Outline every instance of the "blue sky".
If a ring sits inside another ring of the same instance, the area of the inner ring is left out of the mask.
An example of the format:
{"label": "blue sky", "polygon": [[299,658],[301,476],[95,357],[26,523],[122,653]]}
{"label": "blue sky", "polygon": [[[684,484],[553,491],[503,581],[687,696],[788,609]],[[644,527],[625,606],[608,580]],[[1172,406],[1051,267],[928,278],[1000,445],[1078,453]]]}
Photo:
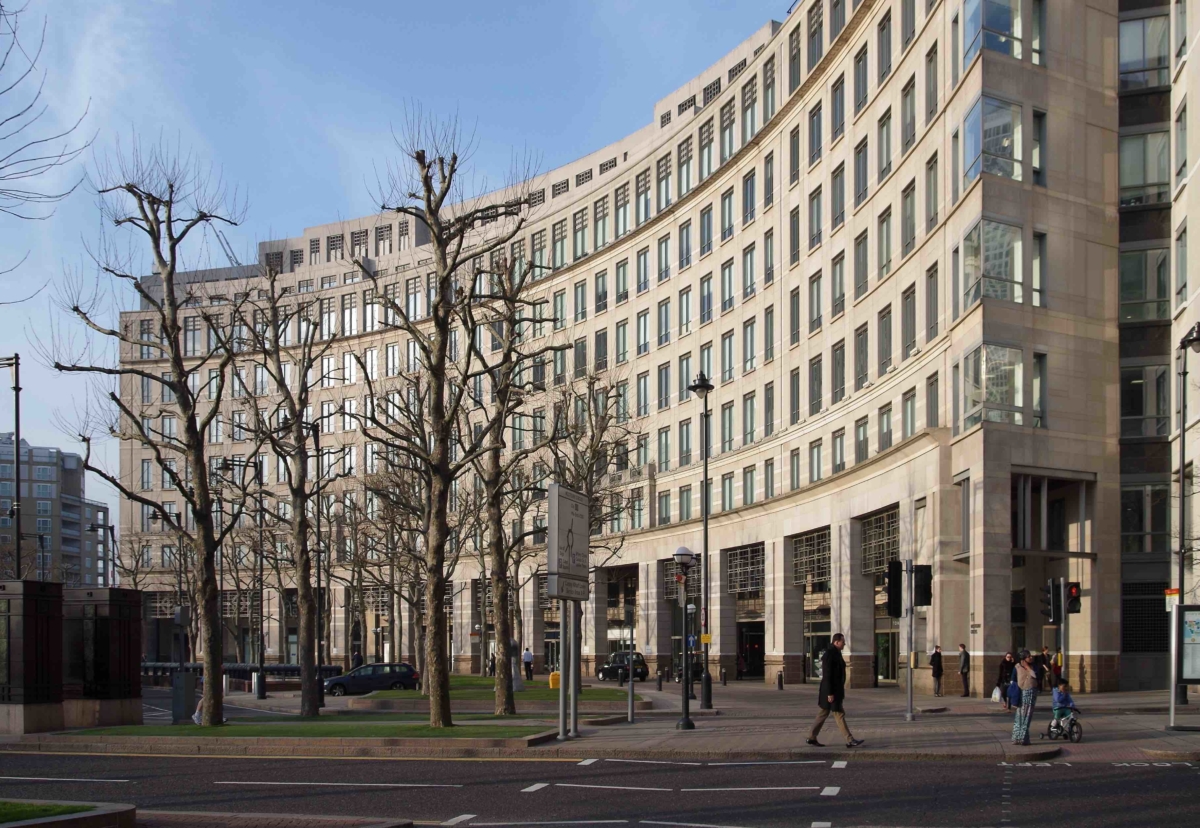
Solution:
{"label": "blue sky", "polygon": [[[500,182],[514,153],[533,152],[544,171],[586,154],[651,122],[653,103],[694,76],[771,19],[784,18],[787,0],[608,2],[433,3],[219,2],[31,0],[24,27],[31,39],[45,18],[48,36],[43,59],[47,129],[72,121],[90,105],[82,132],[96,135],[95,154],[104,154],[134,133],[153,139],[160,134],[214,165],[249,199],[246,221],[227,235],[239,258],[252,261],[254,245],[260,239],[299,234],[305,226],[371,213],[374,172],[395,156],[390,129],[402,121],[405,101],[414,101],[435,115],[457,114],[476,134],[475,174]],[[36,443],[78,449],[56,423],[55,413],[69,422],[88,391],[84,382],[63,378],[37,362],[30,339],[61,320],[49,296],[68,268],[93,275],[84,247],[100,233],[94,195],[84,185],[46,221],[29,223],[0,217],[0,267],[29,254],[23,266],[0,279],[0,296],[17,297],[48,281],[52,286],[31,303],[0,308],[0,353],[21,352],[23,360],[23,437]],[[0,430],[11,430],[12,404],[6,376],[0,383]],[[87,494],[115,504],[115,494],[92,479]],[[91,153],[61,176],[81,175],[95,163]],[[110,444],[104,451],[114,472],[118,454]]]}

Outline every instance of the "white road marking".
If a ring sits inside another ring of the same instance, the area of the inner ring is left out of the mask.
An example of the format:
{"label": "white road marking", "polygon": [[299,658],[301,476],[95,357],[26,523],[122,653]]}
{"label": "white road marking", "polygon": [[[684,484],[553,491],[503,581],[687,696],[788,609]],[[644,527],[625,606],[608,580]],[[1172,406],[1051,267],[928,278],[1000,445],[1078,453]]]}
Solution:
{"label": "white road marking", "polygon": [[[474,823],[471,828],[500,828],[504,826],[542,826],[565,825],[597,825],[620,824],[628,824],[629,820],[616,819],[614,820],[585,820],[563,821],[519,822],[494,822]],[[446,822],[441,825],[448,825],[457,823]]]}
{"label": "white road marking", "polygon": [[823,822],[815,821],[811,824],[811,828],[831,828],[831,822]]}
{"label": "white road marking", "polygon": [[847,767],[847,761],[834,761],[831,766],[834,769],[843,769]]}
{"label": "white road marking", "polygon": [[[694,788],[683,788],[679,790],[682,792],[726,792],[749,791],[773,791],[796,790],[821,790],[819,786],[780,786],[776,787],[716,787]],[[834,791],[839,790],[834,787]],[[831,789],[825,788],[826,791]]]}
{"label": "white road marking", "polygon": [[558,787],[564,787],[594,789],[619,790],[642,791],[665,792],[673,792],[672,788],[644,787],[617,786],[580,784],[568,783],[554,783]]}
{"label": "white road marking", "polygon": [[581,766],[589,766],[599,761],[597,758],[591,758],[580,761],[578,764]]}
{"label": "white road marking", "polygon": [[696,823],[686,823],[661,821],[641,820],[639,824],[667,826],[678,826],[681,828],[739,828],[739,826],[732,826]]}
{"label": "white road marking", "polygon": [[256,786],[300,786],[311,787],[315,786],[330,787],[366,787],[389,788],[462,788],[461,784],[406,783],[392,783],[318,782],[242,781],[214,781],[213,785]]}
{"label": "white road marking", "polygon": [[125,779],[78,778],[33,777],[5,776],[0,776],[0,780],[25,781],[62,782],[110,783],[127,783],[131,780]]}
{"label": "white road marking", "polygon": [[548,783],[535,783],[524,789],[522,789],[522,792],[535,792],[549,786]]}
{"label": "white road marking", "polygon": [[700,766],[704,763],[698,762],[675,762],[664,760],[649,760],[627,759],[606,759],[605,762],[629,763],[652,764],[677,765],[694,766]]}
{"label": "white road marking", "polygon": [[777,761],[755,761],[733,762],[713,762],[707,763],[711,766],[730,766],[753,765],[782,765],[805,764],[824,764],[826,760],[797,760],[795,761],[783,760]]}
{"label": "white road marking", "polygon": [[821,796],[836,796],[840,791],[840,787],[832,786],[827,786],[821,790]]}
{"label": "white road marking", "polygon": [[463,814],[441,823],[444,826],[454,826],[472,819],[477,815],[471,814]]}

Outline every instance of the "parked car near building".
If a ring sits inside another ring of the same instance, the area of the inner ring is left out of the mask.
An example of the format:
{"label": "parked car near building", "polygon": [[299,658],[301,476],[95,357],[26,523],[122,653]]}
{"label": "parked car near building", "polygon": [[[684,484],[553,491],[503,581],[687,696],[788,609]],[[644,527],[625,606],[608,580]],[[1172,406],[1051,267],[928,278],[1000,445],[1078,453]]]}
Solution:
{"label": "parked car near building", "polygon": [[344,675],[325,680],[325,693],[335,696],[367,693],[378,690],[416,690],[420,678],[419,674],[409,663],[378,663],[360,666]]}
{"label": "parked car near building", "polygon": [[[597,667],[596,675],[600,681],[619,680],[622,675],[628,677],[629,671],[629,652],[616,652],[609,655],[607,660],[604,664]],[[638,652],[633,652],[633,675],[636,680],[644,681],[648,678],[649,670],[643,655]]]}

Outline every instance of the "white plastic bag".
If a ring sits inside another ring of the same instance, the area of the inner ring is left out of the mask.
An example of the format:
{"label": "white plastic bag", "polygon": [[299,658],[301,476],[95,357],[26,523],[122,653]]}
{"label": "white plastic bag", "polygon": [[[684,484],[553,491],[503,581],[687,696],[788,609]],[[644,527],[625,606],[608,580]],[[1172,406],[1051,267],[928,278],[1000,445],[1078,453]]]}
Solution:
{"label": "white plastic bag", "polygon": [[997,703],[1001,702],[1001,691],[999,687],[995,687],[993,691],[991,698],[992,702]]}

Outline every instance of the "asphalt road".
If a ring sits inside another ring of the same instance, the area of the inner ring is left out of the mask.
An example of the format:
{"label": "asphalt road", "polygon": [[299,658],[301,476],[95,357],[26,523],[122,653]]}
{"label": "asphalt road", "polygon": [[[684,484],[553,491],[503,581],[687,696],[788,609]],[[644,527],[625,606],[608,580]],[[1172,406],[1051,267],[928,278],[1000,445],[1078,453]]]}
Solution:
{"label": "asphalt road", "polygon": [[786,826],[1042,826],[1046,825],[1137,826],[1165,822],[1175,825],[1200,825],[1200,765],[1184,763],[1131,765],[1050,763],[1019,766],[957,762],[902,763],[865,761],[750,764],[673,764],[602,760],[583,765],[577,761],[459,760],[325,760],[28,754],[0,753],[0,797],[131,802],[144,809],[388,816],[432,824],[471,826],[573,823],[771,828]]}
{"label": "asphalt road", "polygon": [[[142,686],[143,718],[145,724],[171,724],[171,689],[163,687],[154,687]],[[258,717],[268,717],[277,716],[281,718],[287,718],[290,714],[278,714],[267,711],[233,705],[226,702],[224,706],[224,714],[226,718]]]}

